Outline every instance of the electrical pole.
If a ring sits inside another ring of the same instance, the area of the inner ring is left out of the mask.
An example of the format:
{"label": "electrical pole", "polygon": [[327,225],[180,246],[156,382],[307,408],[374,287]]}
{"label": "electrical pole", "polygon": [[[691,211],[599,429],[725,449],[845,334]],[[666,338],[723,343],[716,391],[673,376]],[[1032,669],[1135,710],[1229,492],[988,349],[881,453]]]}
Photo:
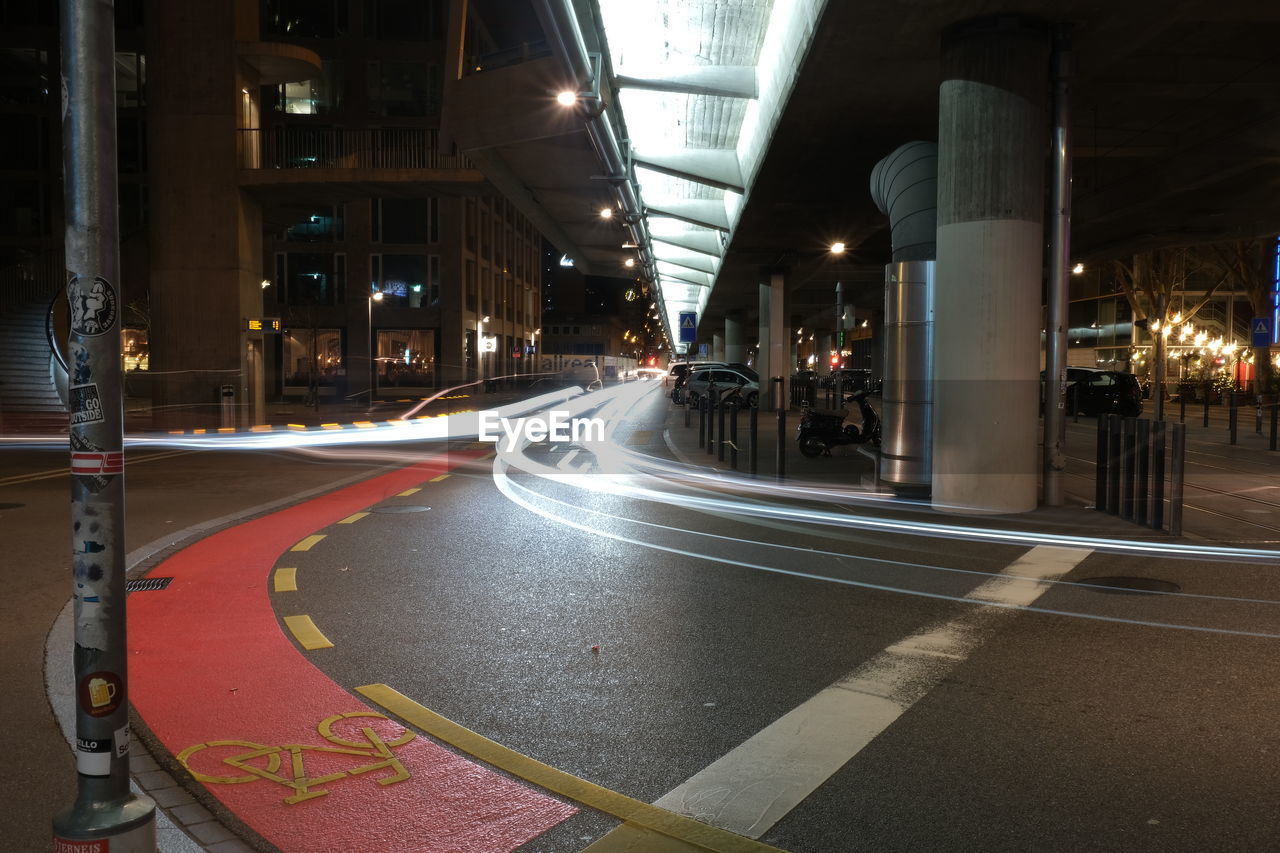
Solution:
{"label": "electrical pole", "polygon": [[114,75],[114,12],[112,0],[60,0],[64,193],[66,217],[65,248],[70,313],[69,382],[72,564],[73,572],[77,795],[74,804],[54,817],[54,852],[100,848],[115,853],[155,853],[155,803],[129,791],[130,730],[128,717],[123,450],[123,413],[120,364],[121,356],[116,122]]}

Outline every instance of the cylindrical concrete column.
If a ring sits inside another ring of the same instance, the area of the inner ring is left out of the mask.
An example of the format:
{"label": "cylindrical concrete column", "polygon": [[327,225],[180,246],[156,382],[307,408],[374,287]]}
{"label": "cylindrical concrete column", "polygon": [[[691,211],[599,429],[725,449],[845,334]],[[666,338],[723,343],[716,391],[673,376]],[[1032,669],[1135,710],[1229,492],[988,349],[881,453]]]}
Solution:
{"label": "cylindrical concrete column", "polygon": [[725,347],[725,361],[732,363],[747,363],[747,350],[744,340],[741,316],[737,314],[730,314],[725,316],[725,329],[724,333]]}
{"label": "cylindrical concrete column", "polygon": [[1009,16],[983,19],[954,26],[943,36],[939,118],[937,263],[935,295],[933,501],[937,508],[976,513],[1025,512],[1037,507],[1039,359],[1048,34],[1039,23]]}
{"label": "cylindrical concrete column", "polygon": [[725,361],[725,336],[723,331],[714,331],[712,339],[712,351],[711,359],[717,361]]}
{"label": "cylindrical concrete column", "polygon": [[886,266],[885,309],[883,335],[885,357],[884,362],[881,481],[904,490],[925,490],[931,485],[931,434],[933,323],[934,261],[904,261]]}

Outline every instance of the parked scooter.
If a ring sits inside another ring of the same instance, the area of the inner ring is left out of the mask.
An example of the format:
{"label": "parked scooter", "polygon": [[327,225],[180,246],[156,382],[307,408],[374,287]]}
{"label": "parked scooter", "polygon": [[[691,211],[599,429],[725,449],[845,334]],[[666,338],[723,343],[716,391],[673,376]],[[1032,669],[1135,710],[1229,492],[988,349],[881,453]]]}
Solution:
{"label": "parked scooter", "polygon": [[843,423],[849,413],[847,409],[831,410],[810,408],[805,410],[798,427],[797,438],[801,455],[811,458],[830,454],[830,449],[837,445],[870,443],[878,448],[881,440],[881,430],[880,419],[867,400],[867,391],[859,391],[846,397],[844,401],[855,401],[862,417],[861,426]]}

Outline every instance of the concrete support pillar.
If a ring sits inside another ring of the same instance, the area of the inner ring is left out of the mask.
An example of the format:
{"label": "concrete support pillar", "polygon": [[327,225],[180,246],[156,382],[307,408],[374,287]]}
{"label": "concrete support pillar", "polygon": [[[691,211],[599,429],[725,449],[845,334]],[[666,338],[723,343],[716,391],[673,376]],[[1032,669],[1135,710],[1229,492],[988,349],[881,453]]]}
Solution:
{"label": "concrete support pillar", "polygon": [[830,357],[834,347],[835,338],[831,332],[827,330],[823,330],[817,335],[816,357],[814,369],[821,373],[829,372],[831,366],[830,361]]}
{"label": "concrete support pillar", "polygon": [[725,336],[723,331],[715,331],[713,335],[711,353],[711,359],[717,361],[726,361],[725,354],[726,349],[725,342]]}
{"label": "concrete support pillar", "polygon": [[954,26],[943,35],[939,117],[936,318],[933,370],[936,383],[932,481],[934,506],[962,512],[1001,513],[1030,511],[1037,506],[1039,358],[1048,43],[1048,31],[1037,23],[1014,17],[993,17]]}
{"label": "concrete support pillar", "polygon": [[782,272],[770,272],[768,284],[760,284],[759,312],[760,320],[759,332],[760,336],[759,365],[757,369],[762,382],[762,400],[769,400],[769,410],[774,409],[772,384],[767,391],[764,386],[775,376],[783,376],[783,406],[789,401],[789,386],[791,357],[794,350],[785,307],[785,278]]}
{"label": "concrete support pillar", "polygon": [[740,363],[745,364],[747,360],[747,350],[744,340],[741,314],[730,314],[725,317],[724,339],[725,343],[725,361],[732,363]]}

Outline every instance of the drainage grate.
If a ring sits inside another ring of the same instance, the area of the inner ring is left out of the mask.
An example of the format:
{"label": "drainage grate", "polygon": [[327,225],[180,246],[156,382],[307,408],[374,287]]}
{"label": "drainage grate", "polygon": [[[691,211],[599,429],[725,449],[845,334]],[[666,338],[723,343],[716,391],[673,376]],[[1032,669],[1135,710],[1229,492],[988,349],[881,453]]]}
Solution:
{"label": "drainage grate", "polygon": [[411,505],[391,505],[371,508],[371,511],[381,513],[412,513],[429,511],[431,508],[427,506]]}
{"label": "drainage grate", "polygon": [[173,579],[173,577],[146,577],[148,578],[135,579],[126,581],[126,592],[155,591],[165,589]]}
{"label": "drainage grate", "polygon": [[1075,583],[1088,587],[1096,587],[1098,592],[1113,593],[1132,593],[1143,594],[1170,593],[1179,592],[1181,587],[1174,583],[1152,578],[1128,576],[1106,576],[1084,579]]}

